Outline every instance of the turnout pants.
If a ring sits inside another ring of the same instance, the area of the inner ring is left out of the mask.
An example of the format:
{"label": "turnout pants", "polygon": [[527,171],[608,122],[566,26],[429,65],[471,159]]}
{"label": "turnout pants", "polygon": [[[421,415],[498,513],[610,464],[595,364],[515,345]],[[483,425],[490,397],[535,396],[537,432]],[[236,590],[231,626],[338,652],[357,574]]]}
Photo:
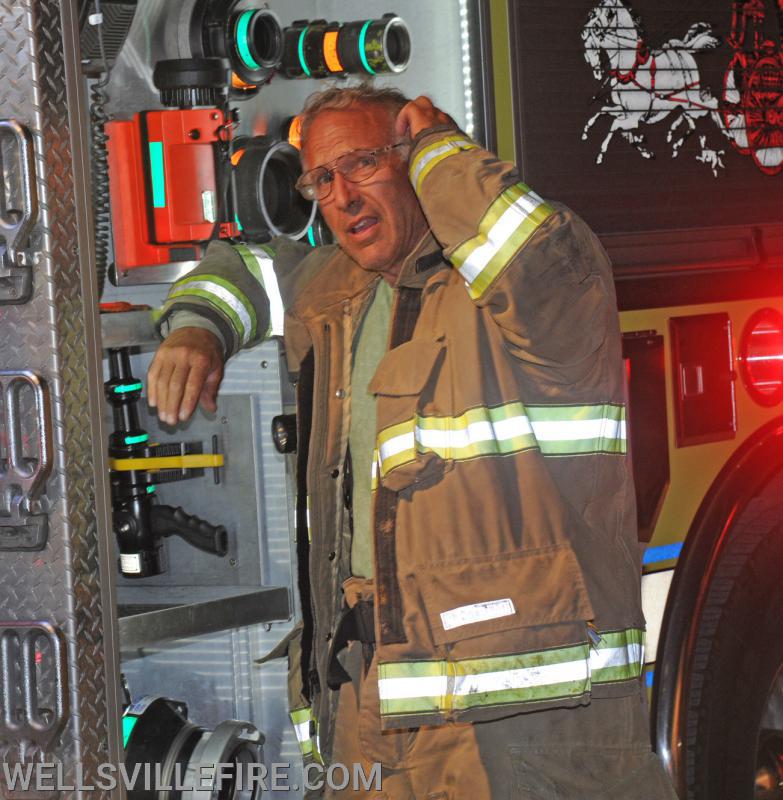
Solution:
{"label": "turnout pants", "polygon": [[[352,774],[357,763],[366,777],[380,763],[381,788],[366,788],[351,781],[344,789],[326,788],[325,798],[365,797],[380,800],[486,800],[497,798],[523,800],[676,800],[676,795],[657,757],[651,750],[645,698],[641,684],[636,696],[593,700],[588,706],[519,714],[489,722],[450,724],[384,732],[380,729],[376,663],[374,657],[365,676],[361,642],[352,642],[339,658],[352,680],[340,686],[332,763],[345,765]],[[352,595],[346,584],[346,595],[350,604]]]}

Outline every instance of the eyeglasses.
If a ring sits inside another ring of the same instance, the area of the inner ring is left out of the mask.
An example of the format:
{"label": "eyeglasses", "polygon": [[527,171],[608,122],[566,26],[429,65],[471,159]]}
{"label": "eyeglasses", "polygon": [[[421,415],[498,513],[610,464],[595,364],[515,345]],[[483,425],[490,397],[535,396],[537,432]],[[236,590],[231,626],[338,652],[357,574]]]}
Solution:
{"label": "eyeglasses", "polygon": [[358,149],[347,152],[328,164],[316,167],[301,175],[296,184],[296,188],[304,198],[310,201],[323,200],[330,194],[335,173],[339,172],[345,179],[353,183],[361,183],[374,175],[379,167],[380,157],[398,148],[407,146],[408,142],[401,142],[373,150]]}

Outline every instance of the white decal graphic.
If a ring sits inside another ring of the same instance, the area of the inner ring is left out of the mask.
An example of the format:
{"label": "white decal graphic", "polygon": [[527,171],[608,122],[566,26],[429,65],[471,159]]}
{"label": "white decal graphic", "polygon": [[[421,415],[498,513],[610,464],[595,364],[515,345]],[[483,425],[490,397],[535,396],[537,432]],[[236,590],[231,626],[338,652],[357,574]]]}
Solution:
{"label": "white decal graphic", "polygon": [[[718,109],[718,100],[700,84],[700,77],[693,53],[717,47],[721,43],[708,22],[697,22],[690,27],[683,39],[671,39],[658,49],[650,50],[641,36],[637,19],[621,0],[602,0],[601,4],[592,9],[582,32],[584,56],[596,79],[605,82],[610,101],[589,119],[582,132],[582,139],[586,140],[592,127],[604,116],[611,117],[611,125],[600,146],[595,163],[602,164],[612,138],[617,133],[646,159],[655,156],[649,148],[639,127],[656,123],[670,116],[670,124],[666,138],[672,149],[671,157],[677,157],[685,141],[696,129],[696,120],[709,115],[728,137],[723,118]],[[708,148],[706,138],[699,137],[701,149],[697,159],[710,167],[716,176],[725,151]]]}
{"label": "white decal graphic", "polygon": [[[732,29],[725,42],[732,52],[725,71],[720,99],[702,85],[694,54],[718,47],[722,42],[711,24],[703,21],[692,24],[681,40],[673,38],[652,50],[641,35],[639,20],[621,0],[602,0],[589,14],[581,35],[585,59],[602,88],[598,95],[605,105],[586,122],[581,138],[586,141],[593,127],[602,117],[610,117],[611,124],[600,145],[595,163],[602,163],[616,132],[644,158],[654,158],[641,127],[669,118],[669,126],[666,137],[673,158],[677,157],[701,118],[711,119],[739,154],[750,157],[764,174],[775,175],[783,169],[783,52],[779,44],[765,37],[766,10],[764,0],[732,0]],[[696,160],[708,166],[716,177],[722,168],[725,151],[710,147],[706,133],[699,133]],[[783,0],[777,0],[779,20],[783,20]]]}

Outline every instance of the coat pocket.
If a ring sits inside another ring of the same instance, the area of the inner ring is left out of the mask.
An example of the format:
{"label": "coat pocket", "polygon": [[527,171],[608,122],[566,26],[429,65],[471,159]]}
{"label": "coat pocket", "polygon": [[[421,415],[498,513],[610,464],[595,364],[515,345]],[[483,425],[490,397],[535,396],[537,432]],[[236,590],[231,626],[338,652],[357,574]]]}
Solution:
{"label": "coat pocket", "polygon": [[411,340],[387,352],[380,362],[373,377],[368,385],[368,392],[375,394],[392,397],[417,396],[422,392],[432,373],[434,367],[445,347],[442,341],[435,340],[429,341]]}
{"label": "coat pocket", "polygon": [[[438,481],[445,469],[443,458],[428,450],[421,440],[419,421],[426,407],[432,412],[431,400],[441,377],[440,373],[445,360],[446,346],[442,340],[411,340],[389,351],[381,361],[367,389],[377,397],[377,433],[375,458],[378,478],[383,485],[394,491],[401,491],[414,483]],[[450,395],[450,386],[444,389]]]}
{"label": "coat pocket", "polygon": [[593,618],[593,609],[573,550],[566,543],[549,547],[488,557],[459,560],[416,571],[415,579],[434,643],[441,645],[511,630],[567,623],[582,623]]}

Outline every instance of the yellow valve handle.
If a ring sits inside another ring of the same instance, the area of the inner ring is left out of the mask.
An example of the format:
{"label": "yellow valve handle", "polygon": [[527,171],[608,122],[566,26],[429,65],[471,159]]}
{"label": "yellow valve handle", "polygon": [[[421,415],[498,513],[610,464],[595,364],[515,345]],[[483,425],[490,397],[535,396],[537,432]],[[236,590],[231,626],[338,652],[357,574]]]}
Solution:
{"label": "yellow valve handle", "polygon": [[152,471],[172,469],[205,468],[219,467],[224,465],[224,454],[189,454],[178,456],[115,459],[109,458],[109,466],[111,470],[118,471]]}

